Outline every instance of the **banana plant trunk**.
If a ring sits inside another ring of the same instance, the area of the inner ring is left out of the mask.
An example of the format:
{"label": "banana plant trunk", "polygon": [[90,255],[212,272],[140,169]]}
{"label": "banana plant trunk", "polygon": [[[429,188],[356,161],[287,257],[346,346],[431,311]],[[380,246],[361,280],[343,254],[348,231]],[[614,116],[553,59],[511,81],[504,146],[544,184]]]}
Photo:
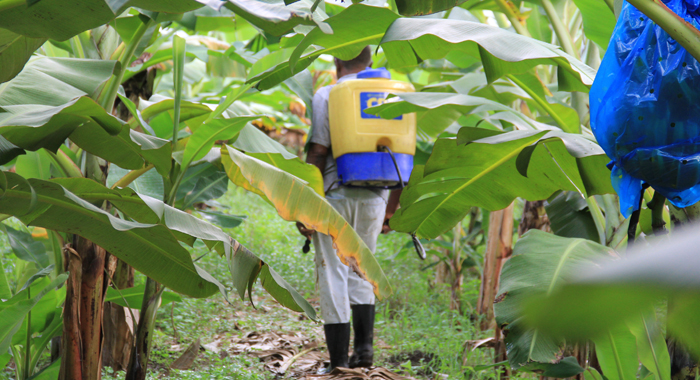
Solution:
{"label": "banana plant trunk", "polygon": [[491,212],[489,216],[489,225],[487,239],[487,246],[484,258],[484,262],[481,280],[481,284],[477,307],[477,313],[483,316],[481,327],[484,331],[489,328],[494,324],[494,313],[493,306],[499,283],[500,272],[504,262],[512,254],[513,230],[513,203],[504,209]]}
{"label": "banana plant trunk", "polygon": [[551,233],[551,225],[545,210],[544,201],[526,201],[524,204],[521,220],[518,226],[518,235],[521,236],[528,231],[532,229],[536,229]]}
{"label": "banana plant trunk", "polygon": [[[485,330],[493,327],[495,335],[494,356],[494,362],[498,363],[506,360],[506,350],[502,332],[495,322],[493,306],[498,289],[501,269],[505,261],[512,253],[513,231],[513,203],[502,210],[491,212],[489,216],[487,243],[482,273],[481,284],[477,307],[477,312],[483,316],[481,329]],[[510,376],[509,370],[502,367],[498,369],[499,378],[506,378]]]}
{"label": "banana plant trunk", "polygon": [[[115,303],[110,302],[106,302],[104,308],[104,316],[103,320],[104,334],[104,340],[102,356],[103,365],[111,367],[116,371],[126,370],[134,341],[134,333],[137,322],[132,320],[132,314],[130,310]],[[109,258],[110,267],[114,266],[112,280],[115,287],[120,290],[130,288],[134,286],[134,269],[127,264],[113,256]],[[133,308],[141,305],[128,305]]]}
{"label": "banana plant trunk", "polygon": [[146,283],[139,321],[135,337],[135,341],[126,373],[125,380],[145,380],[146,376],[150,350],[153,336],[157,311],[161,303],[161,297],[164,287],[152,279],[148,278]]}
{"label": "banana plant trunk", "polygon": [[106,251],[88,240],[75,236],[73,242],[74,249],[70,247],[66,248],[68,267],[70,274],[67,283],[64,311],[64,320],[62,356],[59,380],[97,380],[101,379],[102,355],[102,323],[104,296],[106,287],[105,276],[105,265]]}

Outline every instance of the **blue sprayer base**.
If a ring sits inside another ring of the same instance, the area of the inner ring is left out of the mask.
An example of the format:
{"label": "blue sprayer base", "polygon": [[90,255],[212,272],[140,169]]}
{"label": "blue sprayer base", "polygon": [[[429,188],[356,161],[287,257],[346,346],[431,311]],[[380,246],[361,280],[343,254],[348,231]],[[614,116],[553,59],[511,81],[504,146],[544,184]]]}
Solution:
{"label": "blue sprayer base", "polygon": [[[338,175],[342,185],[354,187],[377,188],[391,189],[401,187],[396,168],[389,153],[381,152],[365,152],[361,153],[348,153],[336,158]],[[393,153],[399,167],[404,185],[407,185],[413,166],[413,156],[408,154]]]}

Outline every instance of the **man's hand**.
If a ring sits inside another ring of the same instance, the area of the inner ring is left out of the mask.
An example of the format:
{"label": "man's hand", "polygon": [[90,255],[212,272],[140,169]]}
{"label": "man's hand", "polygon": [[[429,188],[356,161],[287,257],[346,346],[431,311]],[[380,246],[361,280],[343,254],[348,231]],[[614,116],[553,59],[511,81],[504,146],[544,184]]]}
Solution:
{"label": "man's hand", "polygon": [[315,230],[306,228],[304,224],[300,222],[296,222],[296,226],[300,233],[302,235],[308,239],[311,239],[312,235],[316,232]]}
{"label": "man's hand", "polygon": [[382,233],[386,234],[393,230],[389,225],[389,220],[394,214],[398,208],[399,204],[399,200],[403,189],[397,189],[391,191],[387,204],[387,209],[386,207],[384,222],[382,228]]}
{"label": "man's hand", "polygon": [[385,216],[383,225],[382,226],[382,234],[387,234],[392,231],[391,226],[390,228],[389,221],[390,219],[393,215],[393,213],[389,214],[388,212]]}

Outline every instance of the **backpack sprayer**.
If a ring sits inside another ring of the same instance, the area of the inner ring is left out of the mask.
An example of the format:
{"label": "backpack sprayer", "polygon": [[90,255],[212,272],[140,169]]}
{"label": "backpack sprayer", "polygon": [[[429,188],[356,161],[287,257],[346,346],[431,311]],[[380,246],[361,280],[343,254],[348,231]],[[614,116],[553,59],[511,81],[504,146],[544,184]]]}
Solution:
{"label": "backpack sprayer", "polygon": [[[392,80],[389,71],[381,67],[380,69],[366,69],[357,74],[357,79],[344,81],[333,88],[329,96],[329,119],[332,151],[336,162],[340,185],[352,187],[390,189],[403,188],[408,182],[413,166],[413,162],[416,146],[416,118],[414,113],[398,116],[390,121],[364,112],[368,108],[382,104],[389,93],[414,92],[414,87],[409,83]],[[412,235],[414,246],[420,258],[425,260],[425,251],[417,237]],[[302,252],[306,253],[311,249],[308,238]]]}
{"label": "backpack sprayer", "polygon": [[414,92],[414,87],[408,83],[392,80],[389,71],[381,67],[380,69],[366,69],[357,74],[357,79],[344,81],[333,88],[329,96],[329,118],[332,152],[336,160],[338,175],[341,185],[353,187],[392,189],[403,187],[407,183],[411,173],[416,146],[416,119],[414,113],[398,116],[390,121],[364,112],[368,108],[382,104],[389,93]]}

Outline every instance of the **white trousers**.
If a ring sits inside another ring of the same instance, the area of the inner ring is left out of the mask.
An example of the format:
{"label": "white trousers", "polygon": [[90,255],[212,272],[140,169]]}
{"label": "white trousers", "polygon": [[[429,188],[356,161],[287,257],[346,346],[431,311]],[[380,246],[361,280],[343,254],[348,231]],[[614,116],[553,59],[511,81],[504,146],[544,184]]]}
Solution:
{"label": "white trousers", "polygon": [[[375,304],[375,298],[371,284],[362,279],[347,266],[340,261],[336,254],[331,237],[317,232],[312,236],[315,249],[315,261],[317,280],[320,292],[321,314],[325,324],[348,323],[351,319],[351,310],[350,305],[369,304]],[[372,252],[375,252],[378,236],[381,232],[385,214],[388,191],[374,191],[366,189],[346,188],[342,187],[330,191],[325,195],[328,201],[346,220],[352,226]]]}

